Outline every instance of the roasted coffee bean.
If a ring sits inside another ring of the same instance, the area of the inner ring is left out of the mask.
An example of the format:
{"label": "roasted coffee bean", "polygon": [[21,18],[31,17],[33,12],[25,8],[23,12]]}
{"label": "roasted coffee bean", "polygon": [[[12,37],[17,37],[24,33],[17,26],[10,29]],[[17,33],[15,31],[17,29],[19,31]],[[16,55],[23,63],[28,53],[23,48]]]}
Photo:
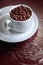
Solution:
{"label": "roasted coffee bean", "polygon": [[29,8],[22,6],[18,6],[18,7],[11,10],[10,15],[11,18],[18,21],[23,21],[31,17],[31,10]]}

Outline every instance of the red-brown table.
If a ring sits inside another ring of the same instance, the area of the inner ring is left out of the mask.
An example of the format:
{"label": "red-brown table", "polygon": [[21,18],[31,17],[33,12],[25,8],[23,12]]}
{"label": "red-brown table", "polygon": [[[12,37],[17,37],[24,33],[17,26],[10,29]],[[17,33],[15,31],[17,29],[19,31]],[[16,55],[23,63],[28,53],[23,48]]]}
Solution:
{"label": "red-brown table", "polygon": [[[16,43],[16,44],[12,43],[10,44],[10,43],[4,42],[0,40],[0,65],[43,65],[43,1],[41,0],[39,1],[39,0],[0,0],[0,8],[10,5],[15,5],[15,4],[26,4],[30,6],[36,14],[38,16],[38,19],[39,19],[39,26],[36,32],[35,33],[31,38],[25,41],[19,43]],[[37,53],[40,52],[39,55]],[[40,50],[42,51],[40,52]],[[38,56],[40,56],[38,57]],[[36,58],[34,59],[34,58]],[[35,54],[36,54],[36,55]],[[35,55],[35,56],[34,55]],[[35,57],[36,56],[36,57]],[[42,59],[42,60],[41,60]]]}

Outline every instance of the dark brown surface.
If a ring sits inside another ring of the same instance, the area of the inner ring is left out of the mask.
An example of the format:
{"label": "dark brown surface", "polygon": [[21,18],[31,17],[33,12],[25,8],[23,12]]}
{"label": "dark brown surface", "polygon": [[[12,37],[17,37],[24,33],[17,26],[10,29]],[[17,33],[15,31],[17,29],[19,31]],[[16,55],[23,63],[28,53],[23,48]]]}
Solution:
{"label": "dark brown surface", "polygon": [[[43,52],[43,0],[40,0],[40,1],[39,0],[0,0],[0,8],[10,5],[13,5],[14,4],[15,5],[15,4],[21,4],[22,3],[22,4],[26,4],[28,5],[31,6],[32,9],[33,9],[33,11],[36,13],[37,16],[38,16],[38,19],[39,19],[39,26],[38,29],[35,34],[29,39],[23,42],[21,42],[16,44],[13,44],[14,43],[10,44],[11,43],[3,42],[3,41],[0,41],[0,65],[43,65],[43,61],[42,62],[39,62],[40,59],[43,58],[43,53],[42,52]],[[39,55],[37,54],[36,57],[32,55],[32,58],[31,55],[29,55],[29,52],[32,51],[32,53],[35,55],[35,53],[38,53],[40,51],[41,48],[41,55],[39,54]],[[31,49],[29,48],[29,45],[31,46],[31,48],[33,48]],[[35,60],[34,59],[32,59],[34,57],[35,58]],[[36,46],[34,46],[35,44]],[[34,49],[33,51],[32,49]],[[35,52],[34,54],[33,52]],[[37,50],[35,51],[35,50]],[[36,52],[36,51],[38,51]],[[40,58],[40,57],[42,57]],[[30,44],[31,44],[31,45]],[[32,45],[33,44],[33,45]],[[30,49],[30,50],[29,50]],[[39,49],[39,50],[38,49]]]}

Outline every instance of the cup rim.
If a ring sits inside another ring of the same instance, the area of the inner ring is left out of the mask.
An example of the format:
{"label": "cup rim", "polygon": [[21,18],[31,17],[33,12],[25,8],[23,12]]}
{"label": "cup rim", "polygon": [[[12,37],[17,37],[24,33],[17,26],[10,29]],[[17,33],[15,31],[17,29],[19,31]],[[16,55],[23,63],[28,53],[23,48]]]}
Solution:
{"label": "cup rim", "polygon": [[20,21],[14,20],[14,19],[10,17],[10,12],[9,15],[10,20],[15,22],[15,21],[19,23],[23,22],[27,22],[26,21],[31,19],[33,14],[33,11],[31,7],[27,5],[23,4],[19,4],[14,6],[8,11],[11,12],[11,10],[19,6],[24,6],[30,9],[31,10],[31,14],[30,18],[26,19],[27,20]]}

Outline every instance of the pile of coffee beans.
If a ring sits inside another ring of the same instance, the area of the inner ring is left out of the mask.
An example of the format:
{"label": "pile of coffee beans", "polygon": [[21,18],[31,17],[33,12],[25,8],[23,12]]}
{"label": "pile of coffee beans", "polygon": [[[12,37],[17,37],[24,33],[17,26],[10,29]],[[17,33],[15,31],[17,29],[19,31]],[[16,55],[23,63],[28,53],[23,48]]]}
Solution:
{"label": "pile of coffee beans", "polygon": [[28,8],[23,6],[19,6],[15,8],[10,11],[10,17],[15,20],[19,21],[23,21],[28,19],[29,17],[30,19],[31,14],[31,10]]}

